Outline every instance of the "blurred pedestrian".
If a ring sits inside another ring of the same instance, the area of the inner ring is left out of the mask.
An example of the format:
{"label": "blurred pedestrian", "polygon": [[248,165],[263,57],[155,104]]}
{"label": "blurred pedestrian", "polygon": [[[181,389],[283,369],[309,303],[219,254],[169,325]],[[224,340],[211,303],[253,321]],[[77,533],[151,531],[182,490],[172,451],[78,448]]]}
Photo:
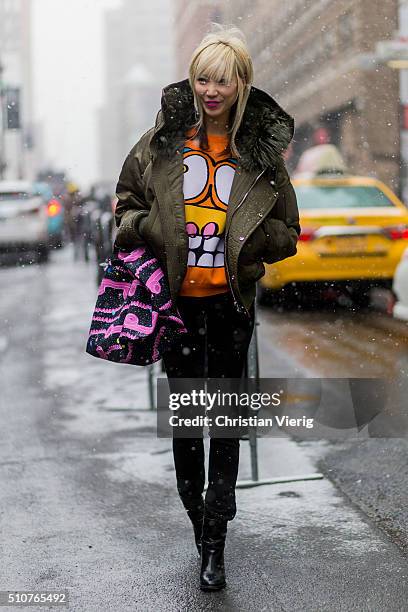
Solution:
{"label": "blurred pedestrian", "polygon": [[[165,87],[155,125],[134,146],[125,160],[117,186],[118,203],[116,208],[117,246],[129,250],[146,243],[158,258],[167,276],[171,293],[188,331],[163,359],[169,382],[181,378],[238,378],[242,376],[254,323],[254,303],[256,283],[265,272],[264,263],[272,263],[294,255],[300,228],[296,198],[282,155],[293,137],[294,121],[269,94],[252,86],[253,66],[244,37],[238,29],[214,25],[214,31],[207,35],[193,53],[189,68],[189,78]],[[173,435],[173,448],[178,494],[193,524],[197,547],[201,555],[200,587],[204,590],[217,590],[225,587],[224,552],[227,525],[236,515],[235,489],[239,460],[239,437],[213,437],[210,432],[208,486],[204,501],[202,496],[205,482],[203,437],[181,438]]]}
{"label": "blurred pedestrian", "polygon": [[92,185],[87,195],[83,194],[75,183],[70,182],[67,185],[66,193],[64,197],[65,222],[69,239],[73,246],[73,256],[75,261],[82,259],[89,262],[90,252],[90,248],[92,244],[92,229],[91,212],[99,206],[96,197],[95,189]]}
{"label": "blurred pedestrian", "polygon": [[79,221],[82,198],[79,188],[74,182],[69,182],[66,187],[66,192],[63,197],[65,223],[65,227],[68,235],[68,239],[74,246],[74,252],[75,252],[78,239],[79,229]]}

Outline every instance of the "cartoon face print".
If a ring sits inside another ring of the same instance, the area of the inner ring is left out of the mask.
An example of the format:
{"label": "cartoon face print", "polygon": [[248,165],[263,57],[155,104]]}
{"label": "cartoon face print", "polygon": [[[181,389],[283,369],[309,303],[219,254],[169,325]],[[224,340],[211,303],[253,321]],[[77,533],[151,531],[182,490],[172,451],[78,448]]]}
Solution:
{"label": "cartoon face print", "polygon": [[235,160],[231,158],[226,158],[216,161],[208,153],[185,148],[184,153],[184,188],[186,228],[189,239],[188,266],[204,268],[219,268],[224,266],[224,233],[226,214],[230,192],[235,170]]}
{"label": "cartoon face print", "polygon": [[211,216],[212,221],[208,221],[208,213],[204,210],[199,210],[198,207],[193,207],[187,206],[186,208],[195,208],[192,212],[197,214],[189,216],[190,220],[186,224],[186,229],[189,239],[188,266],[203,267],[211,268],[224,266],[224,236],[219,234],[221,234],[220,229],[225,223],[225,214],[220,211],[216,211]]}
{"label": "cartoon face print", "polygon": [[194,204],[198,206],[204,206],[208,208],[218,208],[225,211],[227,208],[229,195],[234,176],[236,159],[230,158],[225,158],[217,161],[207,153],[186,147],[184,150],[184,199],[186,204]]}

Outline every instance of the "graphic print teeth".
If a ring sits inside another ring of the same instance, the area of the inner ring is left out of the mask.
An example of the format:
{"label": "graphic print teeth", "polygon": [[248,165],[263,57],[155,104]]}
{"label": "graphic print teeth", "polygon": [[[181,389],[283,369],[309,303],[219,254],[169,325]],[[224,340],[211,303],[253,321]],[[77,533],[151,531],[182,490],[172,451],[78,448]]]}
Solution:
{"label": "graphic print teeth", "polygon": [[206,253],[202,255],[201,256],[196,264],[200,267],[215,267],[213,266],[214,260],[214,256],[210,253]]}
{"label": "graphic print teeth", "polygon": [[214,266],[215,268],[224,266],[224,253],[217,253],[214,258]]}
{"label": "graphic print teeth", "polygon": [[192,266],[210,268],[217,268],[224,267],[224,239],[217,237],[207,238],[200,235],[193,237],[189,237],[189,248],[187,265]]}
{"label": "graphic print teeth", "polygon": [[191,237],[190,235],[189,240],[189,249],[190,249],[194,250],[199,248],[201,244],[202,240],[202,236],[198,235],[198,236]]}
{"label": "graphic print teeth", "polygon": [[218,243],[220,239],[216,236],[217,237],[209,238],[204,238],[203,243],[203,250],[209,252],[215,252],[217,248]]}

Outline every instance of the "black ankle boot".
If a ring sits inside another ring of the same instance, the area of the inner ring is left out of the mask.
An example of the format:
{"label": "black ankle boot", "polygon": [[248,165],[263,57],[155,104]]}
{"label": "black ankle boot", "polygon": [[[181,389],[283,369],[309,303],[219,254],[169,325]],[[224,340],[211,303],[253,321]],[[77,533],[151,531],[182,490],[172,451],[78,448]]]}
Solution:
{"label": "black ankle boot", "polygon": [[201,557],[201,542],[203,522],[203,516],[204,514],[203,509],[198,509],[196,510],[187,510],[187,513],[193,525],[195,540],[196,545],[198,553]]}
{"label": "black ankle boot", "polygon": [[201,563],[200,588],[205,591],[214,591],[222,589],[226,586],[224,562],[224,550],[227,531],[227,520],[209,518],[208,516],[204,515],[202,540]]}

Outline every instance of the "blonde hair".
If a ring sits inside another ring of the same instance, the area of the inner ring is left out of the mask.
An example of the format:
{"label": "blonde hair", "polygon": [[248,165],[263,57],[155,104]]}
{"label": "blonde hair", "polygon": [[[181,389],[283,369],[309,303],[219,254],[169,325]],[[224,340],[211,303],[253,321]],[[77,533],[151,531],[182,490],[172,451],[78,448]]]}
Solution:
{"label": "blonde hair", "polygon": [[235,105],[235,112],[232,125],[229,130],[231,153],[239,157],[239,153],[235,144],[235,137],[241,122],[245,109],[253,80],[253,66],[244,35],[239,29],[233,26],[223,26],[219,24],[212,24],[212,31],[205,36],[192,55],[189,68],[189,81],[194,97],[195,106],[198,113],[198,120],[194,126],[201,140],[206,138],[204,119],[205,112],[201,101],[195,93],[194,84],[198,76],[205,74],[207,78],[219,81],[223,78],[228,83],[236,79],[238,87],[238,93]]}

